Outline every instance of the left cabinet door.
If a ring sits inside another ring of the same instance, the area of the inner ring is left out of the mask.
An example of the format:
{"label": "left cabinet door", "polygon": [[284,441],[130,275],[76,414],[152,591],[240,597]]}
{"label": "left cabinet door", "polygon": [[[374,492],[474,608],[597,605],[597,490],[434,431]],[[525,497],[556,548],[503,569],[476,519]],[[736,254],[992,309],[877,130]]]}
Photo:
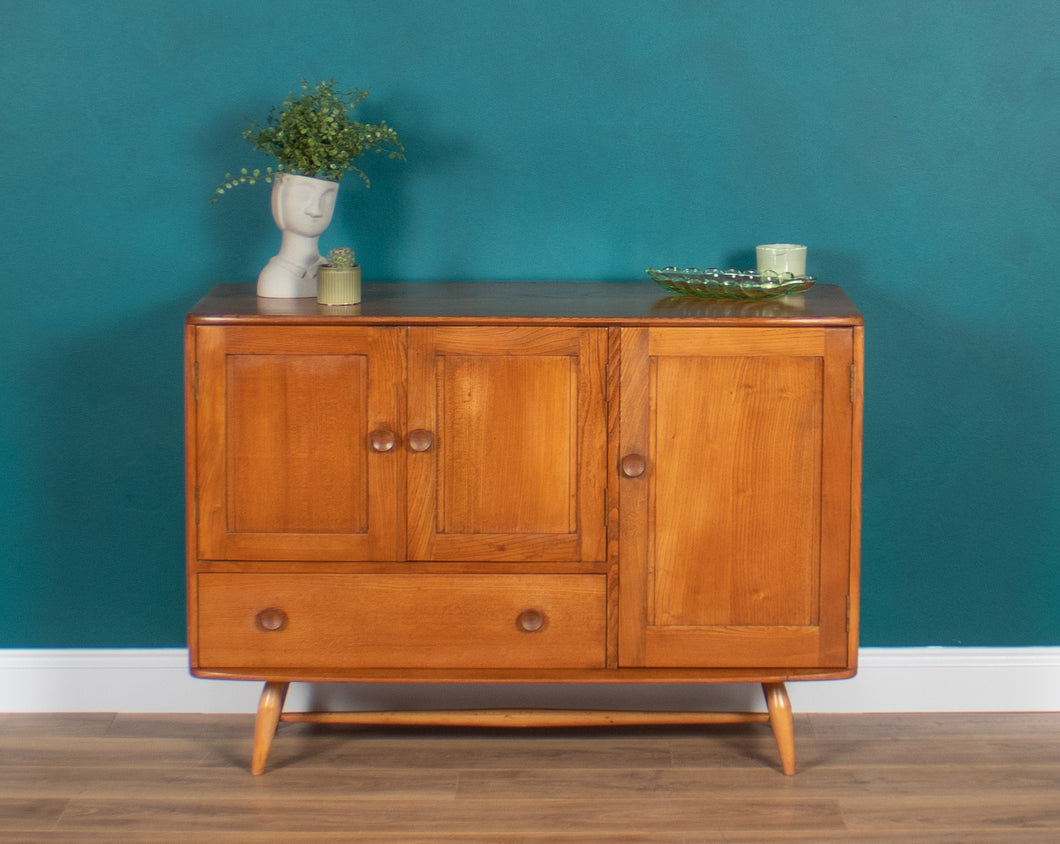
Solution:
{"label": "left cabinet door", "polygon": [[198,557],[202,559],[320,561],[397,559],[403,552],[403,497],[404,453],[400,441],[404,411],[405,333],[404,328],[281,326],[200,326],[195,329],[195,429],[193,433]]}

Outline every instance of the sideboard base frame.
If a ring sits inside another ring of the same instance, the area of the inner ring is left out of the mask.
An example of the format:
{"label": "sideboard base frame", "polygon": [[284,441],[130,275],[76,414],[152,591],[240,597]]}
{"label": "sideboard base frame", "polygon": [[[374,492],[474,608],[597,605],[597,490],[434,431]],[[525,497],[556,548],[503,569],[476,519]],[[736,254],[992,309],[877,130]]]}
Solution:
{"label": "sideboard base frame", "polygon": [[266,681],[260,698],[255,726],[251,773],[258,776],[264,772],[274,736],[279,722],[355,725],[378,725],[505,728],[550,728],[604,726],[687,725],[765,723],[772,728],[778,748],[783,773],[790,776],[796,773],[792,708],[784,682],[762,682],[768,712],[730,711],[654,711],[632,710],[522,709],[366,711],[318,711],[282,712],[290,684],[286,681]]}

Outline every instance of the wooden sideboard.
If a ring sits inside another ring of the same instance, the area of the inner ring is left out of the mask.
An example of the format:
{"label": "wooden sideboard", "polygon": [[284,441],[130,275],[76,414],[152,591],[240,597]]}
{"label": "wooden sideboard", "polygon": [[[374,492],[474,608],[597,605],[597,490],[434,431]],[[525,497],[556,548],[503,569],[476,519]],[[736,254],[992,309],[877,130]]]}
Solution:
{"label": "wooden sideboard", "polygon": [[[311,300],[259,300],[250,285],[218,285],[186,319],[188,637],[193,675],[265,681],[255,728],[252,772],[262,773],[278,720],[356,723],[535,725],[767,722],[775,733],[784,773],[796,770],[788,681],[848,678],[857,670],[863,319],[839,287],[819,284],[804,293],[758,303],[670,297],[649,281],[637,282],[368,282],[361,305],[328,308]],[[487,683],[762,683],[767,712],[517,710],[345,712],[284,712],[284,697],[292,681]]]}

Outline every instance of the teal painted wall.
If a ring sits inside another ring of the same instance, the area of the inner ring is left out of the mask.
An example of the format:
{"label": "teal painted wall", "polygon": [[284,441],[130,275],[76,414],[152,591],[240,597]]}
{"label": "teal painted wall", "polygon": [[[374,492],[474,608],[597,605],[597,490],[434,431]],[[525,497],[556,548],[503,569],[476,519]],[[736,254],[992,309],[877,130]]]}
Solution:
{"label": "teal painted wall", "polygon": [[1,0],[0,171],[0,647],[177,646],[183,644],[182,542],[181,324],[184,311],[214,282],[251,279],[278,244],[263,187],[245,188],[212,206],[206,201],[226,170],[257,161],[240,134],[244,114],[259,118],[303,77],[371,88],[365,119],[387,118],[408,143],[408,164],[370,159],[371,191],[347,181],[324,248],[350,241],[371,278],[641,278],[649,265],[750,265],[755,242],[789,239],[810,244],[810,272],[846,287],[868,317],[863,628],[864,645],[1060,645],[1060,351],[1055,270],[1060,237],[1060,7],[1052,0],[592,0],[505,0],[353,2]]}

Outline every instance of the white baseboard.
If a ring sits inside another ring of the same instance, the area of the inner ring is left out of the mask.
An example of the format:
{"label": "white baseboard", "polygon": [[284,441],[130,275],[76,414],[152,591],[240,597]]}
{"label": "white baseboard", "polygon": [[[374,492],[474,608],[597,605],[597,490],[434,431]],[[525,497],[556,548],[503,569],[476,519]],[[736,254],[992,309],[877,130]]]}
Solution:
{"label": "white baseboard", "polygon": [[[1060,711],[1060,647],[1006,648],[867,648],[861,650],[859,676],[841,681],[790,683],[788,687],[796,713],[825,712]],[[0,650],[0,712],[254,712],[260,690],[258,683],[191,678],[185,649],[136,649]],[[343,708],[356,709],[435,707],[546,706],[614,708],[762,709],[761,693],[750,685],[718,686],[543,686],[389,684],[352,686],[297,684],[292,687],[287,709]]]}

